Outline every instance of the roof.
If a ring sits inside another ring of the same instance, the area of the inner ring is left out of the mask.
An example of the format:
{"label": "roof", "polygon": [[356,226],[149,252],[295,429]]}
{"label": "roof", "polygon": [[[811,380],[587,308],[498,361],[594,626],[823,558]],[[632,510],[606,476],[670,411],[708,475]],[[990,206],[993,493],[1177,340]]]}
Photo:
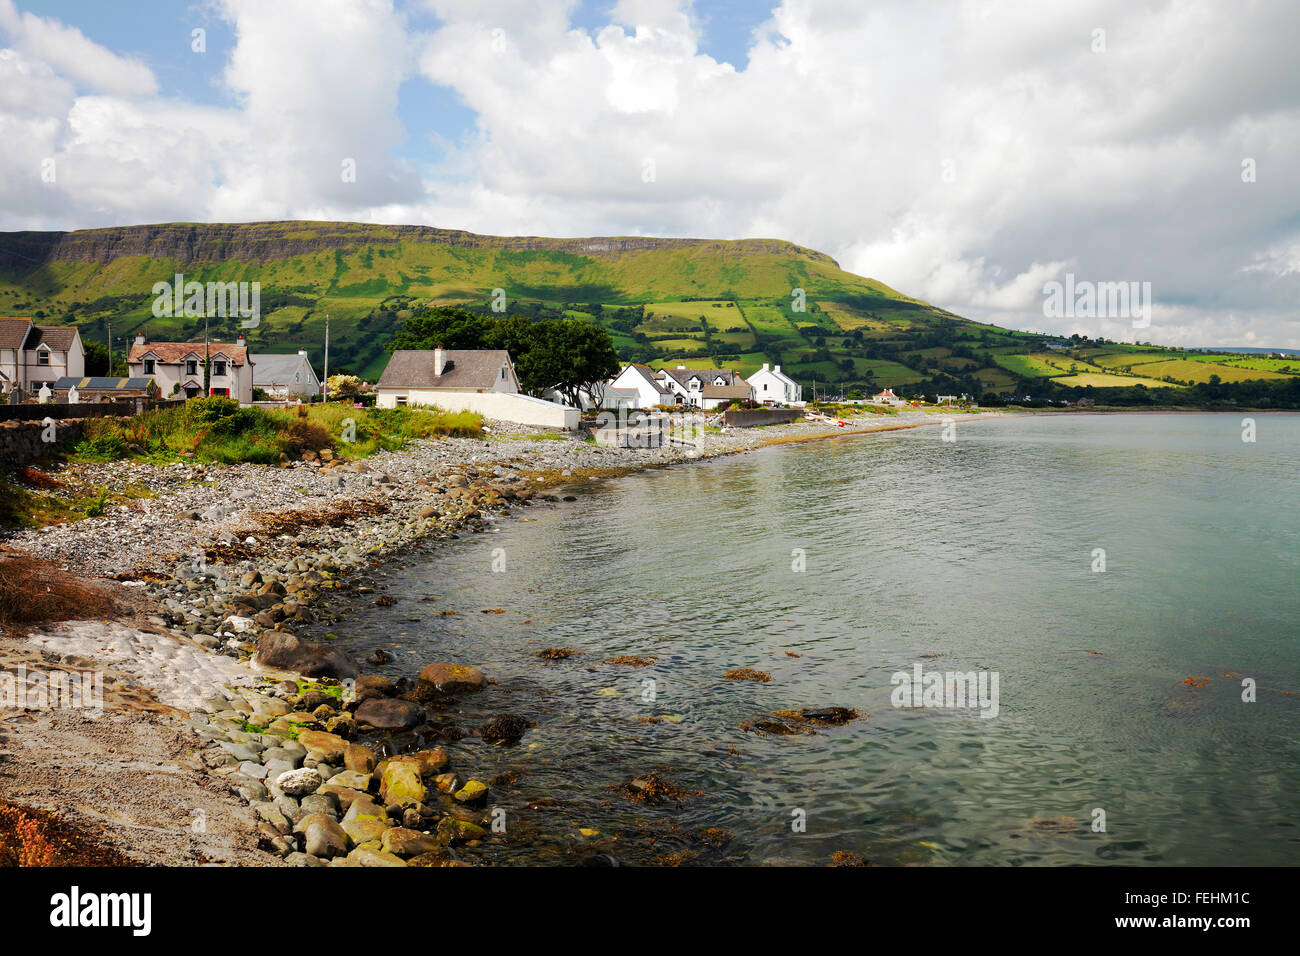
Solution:
{"label": "roof", "polygon": [[308,382],[319,381],[311,367],[308,357],[296,352],[286,354],[256,353],[252,355],[254,371],[253,385],[278,385],[289,384],[304,365],[310,370],[309,376],[303,379]]}
{"label": "roof", "polygon": [[789,385],[798,385],[798,383],[789,376],[773,367],[765,366],[750,374],[752,378],[765,373],[773,376]]}
{"label": "roof", "polygon": [[23,349],[32,350],[43,344],[52,350],[61,351],[69,351],[78,336],[77,328],[73,327],[52,327],[32,326]]}
{"label": "roof", "polygon": [[648,366],[642,364],[632,363],[626,368],[631,368],[636,372],[650,384],[658,390],[659,384],[658,380],[654,376],[654,371]]}
{"label": "roof", "polygon": [[511,363],[507,350],[444,350],[445,362],[443,375],[434,375],[434,350],[395,350],[377,385],[378,388],[419,388],[482,389],[491,388],[497,381],[502,365]]}
{"label": "roof", "polygon": [[[151,353],[163,364],[180,364],[192,353],[202,358],[204,351],[204,342],[179,343],[165,342],[147,342],[142,345],[133,343],[129,353],[128,363],[136,363],[142,361],[143,357]],[[209,342],[208,349],[211,354],[224,353],[236,367],[248,363],[247,347],[227,343]]]}
{"label": "roof", "polygon": [[0,318],[0,349],[21,349],[32,326],[31,318]]}
{"label": "roof", "polygon": [[703,384],[720,375],[729,384],[733,384],[738,381],[742,381],[736,373],[729,369],[690,369],[662,368],[660,373],[665,373],[674,379],[680,384],[685,386],[691,377],[699,377]]}
{"label": "roof", "polygon": [[128,378],[106,377],[79,377],[66,376],[58,379],[52,385],[52,389],[67,389],[75,386],[78,390],[86,389],[97,390],[147,390],[152,380],[146,377]]}
{"label": "roof", "polygon": [[701,390],[701,396],[705,398],[728,399],[746,399],[750,398],[751,392],[749,384],[738,384],[719,386],[704,384]]}

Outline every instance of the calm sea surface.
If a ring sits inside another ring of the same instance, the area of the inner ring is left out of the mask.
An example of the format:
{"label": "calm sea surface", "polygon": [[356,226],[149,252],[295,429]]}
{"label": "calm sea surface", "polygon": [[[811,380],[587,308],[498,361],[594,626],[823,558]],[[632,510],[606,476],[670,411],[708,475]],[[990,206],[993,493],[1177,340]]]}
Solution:
{"label": "calm sea surface", "polygon": [[[819,863],[842,849],[882,864],[1298,864],[1300,856],[1300,415],[1256,415],[1257,441],[1242,442],[1242,415],[1071,415],[960,422],[952,444],[931,428],[770,448],[752,454],[584,485],[577,503],[521,509],[486,533],[442,544],[375,571],[376,583],[399,600],[394,607],[357,609],[339,631],[357,654],[380,645],[398,656],[382,673],[411,674],[433,659],[475,663],[500,682],[459,716],[469,727],[493,712],[519,713],[537,722],[518,747],[489,747],[473,736],[461,743],[456,765],[485,777],[513,768],[519,781],[494,792],[514,830],[496,854],[503,860],[553,862],[606,853],[628,863],[672,858],[707,863]],[[891,676],[920,663],[926,672],[997,672],[999,713],[989,720],[970,709],[893,707]],[[866,719],[801,736],[761,736],[739,726],[762,713],[829,706],[856,707]],[[608,789],[649,771],[697,793],[675,805],[643,807]],[[725,682],[723,672],[744,666],[769,673],[768,683]],[[603,663],[619,654],[658,659],[643,669]],[[565,645],[582,654],[546,663],[535,652]],[[731,834],[713,846],[698,833],[714,826]],[[1257,682],[1256,702],[1242,702],[1244,678]]]}

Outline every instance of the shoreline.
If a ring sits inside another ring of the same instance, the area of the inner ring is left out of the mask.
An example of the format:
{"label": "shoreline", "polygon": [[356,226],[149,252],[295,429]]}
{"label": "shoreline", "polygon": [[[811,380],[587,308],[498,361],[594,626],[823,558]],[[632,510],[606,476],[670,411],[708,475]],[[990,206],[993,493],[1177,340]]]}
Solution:
{"label": "shoreline", "polygon": [[[473,769],[456,766],[454,741],[437,729],[462,687],[364,687],[353,702],[340,701],[347,666],[292,684],[300,663],[346,655],[347,644],[298,642],[294,625],[347,624],[334,605],[368,597],[369,589],[352,581],[369,567],[429,543],[484,531],[489,521],[541,500],[558,504],[566,489],[587,481],[732,455],[762,448],[1001,416],[1000,414],[907,412],[907,420],[855,419],[847,428],[807,422],[709,435],[713,447],[692,456],[677,449],[617,449],[515,433],[488,439],[429,439],[355,463],[294,463],[293,467],[110,464],[72,467],[158,485],[145,505],[121,505],[99,518],[6,535],[0,545],[32,551],[56,563],[117,581],[118,614],[100,622],[63,622],[22,639],[8,634],[0,643],[1,667],[90,668],[104,675],[106,716],[97,720],[51,708],[20,724],[5,711],[3,776],[13,797],[60,809],[71,824],[103,829],[110,845],[145,865],[187,863],[337,865],[464,865],[486,835],[482,800],[459,800]],[[412,789],[419,800],[379,805],[404,767],[356,745],[397,734],[410,754],[453,774],[420,771]],[[123,537],[176,539],[176,523],[191,531],[189,554],[132,546]],[[271,487],[302,481],[314,507],[305,508],[280,488],[278,510],[239,508],[277,498]],[[339,838],[354,803],[385,815],[383,828],[350,825],[357,834]],[[258,663],[258,642],[267,635],[290,646],[289,657]],[[67,753],[80,754],[83,778],[75,783],[52,770]],[[289,770],[319,785],[298,797],[276,783]],[[160,807],[154,793],[164,775],[176,792]],[[299,826],[318,813],[330,840]],[[172,839],[138,841],[140,831]],[[131,759],[104,763],[105,752]],[[149,768],[126,773],[123,762]],[[215,824],[195,831],[195,818]],[[430,662],[455,668],[473,662]]]}

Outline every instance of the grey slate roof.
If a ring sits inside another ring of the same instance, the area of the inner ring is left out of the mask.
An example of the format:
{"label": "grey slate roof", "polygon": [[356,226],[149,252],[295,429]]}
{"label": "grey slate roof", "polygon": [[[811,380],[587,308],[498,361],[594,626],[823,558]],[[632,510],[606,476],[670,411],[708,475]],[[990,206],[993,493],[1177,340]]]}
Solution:
{"label": "grey slate roof", "polygon": [[434,350],[396,350],[393,354],[376,387],[407,388],[489,389],[498,381],[502,365],[510,362],[507,350],[445,350],[446,363],[441,377],[434,374]]}
{"label": "grey slate roof", "polygon": [[[253,384],[257,386],[268,386],[287,385],[293,383],[294,376],[304,364],[310,369],[310,360],[306,357],[295,352],[286,354],[256,353],[251,356],[254,371]],[[313,371],[309,376],[304,368],[303,375],[303,384],[309,384],[317,380]]]}

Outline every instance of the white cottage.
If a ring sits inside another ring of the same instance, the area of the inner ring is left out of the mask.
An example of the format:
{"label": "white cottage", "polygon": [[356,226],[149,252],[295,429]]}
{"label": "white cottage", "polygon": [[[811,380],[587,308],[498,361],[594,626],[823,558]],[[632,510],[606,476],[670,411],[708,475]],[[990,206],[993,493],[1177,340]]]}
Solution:
{"label": "white cottage", "polygon": [[605,407],[617,407],[624,406],[633,408],[648,409],[658,405],[668,405],[675,404],[672,392],[660,385],[653,370],[645,365],[632,363],[625,366],[616,377],[608,383],[604,397]]}
{"label": "white cottage", "polygon": [[780,364],[771,369],[768,363],[764,363],[761,368],[750,376],[749,383],[754,393],[754,400],[761,403],[774,403],[792,405],[802,403],[802,386],[781,371]]}
{"label": "white cottage", "polygon": [[[128,356],[128,367],[131,378],[153,378],[163,398],[187,398],[203,396],[205,344],[201,342],[178,343],[168,342],[149,342],[142,331],[137,334]],[[206,348],[210,368],[208,377],[209,394],[233,398],[246,405],[252,402],[253,376],[252,359],[247,350],[245,339],[241,333],[235,343],[208,342]]]}
{"label": "white cottage", "polygon": [[36,326],[29,318],[0,318],[0,392],[7,393],[16,387],[28,392],[36,392],[45,384],[52,386],[59,378],[69,377],[82,378],[85,374],[85,350],[78,331],[75,327],[50,327]]}
{"label": "white cottage", "polygon": [[753,391],[749,384],[734,371],[727,369],[688,369],[681,364],[674,369],[663,368],[659,372],[658,383],[667,391],[671,393],[676,403],[711,410],[726,402],[753,400]]}
{"label": "white cottage", "polygon": [[471,411],[489,418],[536,426],[572,430],[578,427],[580,416],[578,409],[521,393],[511,357],[506,350],[450,350],[439,347],[433,350],[395,350],[375,389],[377,406],[383,408],[433,406],[448,411]]}

